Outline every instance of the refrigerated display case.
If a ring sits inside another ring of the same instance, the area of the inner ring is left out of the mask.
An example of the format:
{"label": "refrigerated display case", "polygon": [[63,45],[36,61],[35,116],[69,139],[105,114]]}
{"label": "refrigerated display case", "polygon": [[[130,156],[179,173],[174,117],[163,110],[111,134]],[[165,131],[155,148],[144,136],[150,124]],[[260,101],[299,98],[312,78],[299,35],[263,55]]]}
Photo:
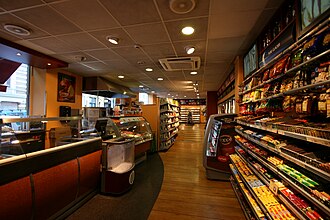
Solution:
{"label": "refrigerated display case", "polygon": [[235,152],[234,145],[235,128],[236,122],[235,124],[234,118],[238,115],[234,114],[216,114],[210,116],[207,124],[204,136],[203,159],[203,164],[206,170],[207,179],[229,180],[230,174],[230,170],[229,165],[230,161],[229,159],[229,155]]}
{"label": "refrigerated display case", "polygon": [[132,186],[134,182],[135,175],[134,168],[135,165],[134,160],[134,138],[125,138],[121,137],[119,138],[103,141],[102,146],[102,163],[101,186],[101,193],[120,194],[124,193],[129,190]]}
{"label": "refrigerated display case", "polygon": [[135,141],[135,158],[137,159],[136,163],[137,163],[146,159],[146,153],[149,149],[150,150],[152,138],[152,131],[150,125],[144,117],[141,116],[137,117],[112,117],[111,119],[116,127],[118,128],[119,133],[121,137],[128,138],[133,138]]}

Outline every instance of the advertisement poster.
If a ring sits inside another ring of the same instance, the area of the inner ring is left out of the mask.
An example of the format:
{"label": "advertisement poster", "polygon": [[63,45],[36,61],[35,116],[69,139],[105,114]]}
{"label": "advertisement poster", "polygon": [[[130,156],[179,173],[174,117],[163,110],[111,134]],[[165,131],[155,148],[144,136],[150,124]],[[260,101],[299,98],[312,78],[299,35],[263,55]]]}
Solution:
{"label": "advertisement poster", "polygon": [[58,73],[58,86],[57,101],[60,102],[69,102],[74,103],[75,101],[75,87],[76,81],[75,77],[67,75],[62,73]]}
{"label": "advertisement poster", "polygon": [[301,26],[302,30],[303,30],[310,25],[313,21],[330,8],[330,0],[300,0],[301,4]]}

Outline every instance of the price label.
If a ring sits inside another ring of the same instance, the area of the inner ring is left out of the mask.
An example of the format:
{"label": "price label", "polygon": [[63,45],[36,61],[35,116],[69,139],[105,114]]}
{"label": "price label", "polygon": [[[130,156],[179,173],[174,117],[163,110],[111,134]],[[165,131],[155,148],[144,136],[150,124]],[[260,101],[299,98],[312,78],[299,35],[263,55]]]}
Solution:
{"label": "price label", "polygon": [[270,183],[269,188],[276,196],[278,193],[278,189],[279,189],[277,185],[274,180],[271,180]]}
{"label": "price label", "polygon": [[307,137],[307,139],[306,137],[307,141],[312,142],[314,143],[323,145],[328,146],[330,145],[330,141],[326,140],[319,139],[311,137]]}

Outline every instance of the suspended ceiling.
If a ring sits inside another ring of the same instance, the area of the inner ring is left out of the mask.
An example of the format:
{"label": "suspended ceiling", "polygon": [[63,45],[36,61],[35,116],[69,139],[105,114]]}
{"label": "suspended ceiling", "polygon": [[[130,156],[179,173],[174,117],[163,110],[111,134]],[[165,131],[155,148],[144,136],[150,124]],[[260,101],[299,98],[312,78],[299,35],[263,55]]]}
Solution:
{"label": "suspended ceiling", "polygon": [[[43,53],[69,63],[67,70],[82,76],[102,76],[112,81],[130,88],[135,91],[157,92],[158,96],[180,98],[197,98],[192,84],[197,82],[201,99],[206,96],[206,91],[216,91],[232,69],[235,56],[245,54],[262,29],[283,1],[273,0],[195,0],[196,6],[191,12],[184,14],[177,14],[171,11],[168,0],[34,0],[16,1],[0,0],[0,37]],[[196,50],[192,56],[199,56],[201,60],[201,65],[197,75],[191,75],[189,70],[166,72],[157,61],[162,58],[182,57],[187,56],[184,48],[189,45],[195,46]],[[15,24],[27,29],[32,33],[28,36],[18,36],[7,32],[4,28],[4,24]],[[187,36],[181,34],[181,28],[188,25],[195,28],[194,34]],[[106,36],[114,36],[120,39],[118,46],[111,44],[107,41]],[[149,66],[154,70],[148,73],[144,70]],[[124,75],[125,79],[119,79],[117,75]],[[164,81],[157,81],[160,76]],[[139,89],[140,84],[145,87]]]}

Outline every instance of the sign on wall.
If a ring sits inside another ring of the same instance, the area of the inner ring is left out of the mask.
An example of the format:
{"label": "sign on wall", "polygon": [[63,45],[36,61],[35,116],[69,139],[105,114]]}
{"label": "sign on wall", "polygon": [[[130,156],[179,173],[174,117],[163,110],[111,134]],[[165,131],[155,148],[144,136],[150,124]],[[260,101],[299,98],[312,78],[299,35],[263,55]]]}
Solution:
{"label": "sign on wall", "polygon": [[74,103],[75,101],[75,92],[76,78],[72,76],[61,73],[58,73],[58,84],[57,101],[60,102],[70,102]]}

